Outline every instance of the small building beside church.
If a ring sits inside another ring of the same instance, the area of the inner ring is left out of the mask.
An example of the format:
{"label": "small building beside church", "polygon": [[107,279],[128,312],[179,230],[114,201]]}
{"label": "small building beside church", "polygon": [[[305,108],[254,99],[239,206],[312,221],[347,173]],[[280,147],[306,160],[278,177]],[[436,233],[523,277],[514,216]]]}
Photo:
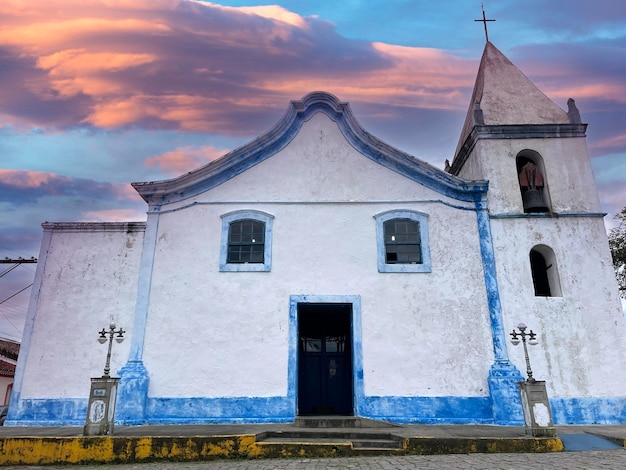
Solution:
{"label": "small building beside church", "polygon": [[566,111],[547,97],[492,44],[487,41],[456,153],[444,172],[375,138],[360,126],[348,105],[329,93],[314,92],[290,104],[284,116],[272,131],[196,170],[167,181],[132,183],[147,205],[147,221],[132,223],[46,223],[7,425],[84,425],[91,377],[100,376],[107,348],[96,343],[97,332],[112,322],[126,330],[126,342],[114,345],[111,372],[120,377],[116,419],[119,424],[248,423],[292,422],[299,415],[352,415],[401,423],[521,425],[524,421],[516,382],[525,379],[524,349],[511,345],[509,334],[521,321],[538,334],[539,344],[530,348],[534,377],[546,381],[555,424],[626,423],[626,385],[622,370],[626,360],[626,331],[597,192],[586,143],[586,128],[573,100]]}
{"label": "small building beside church", "polygon": [[0,339],[0,405],[8,405],[9,403],[12,391],[15,372],[20,346],[20,344],[6,339]]}

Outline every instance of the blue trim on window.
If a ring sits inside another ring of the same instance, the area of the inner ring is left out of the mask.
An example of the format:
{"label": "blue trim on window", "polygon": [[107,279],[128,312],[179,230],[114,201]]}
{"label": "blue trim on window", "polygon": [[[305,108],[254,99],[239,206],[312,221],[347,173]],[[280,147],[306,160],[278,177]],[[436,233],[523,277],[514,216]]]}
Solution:
{"label": "blue trim on window", "polygon": [[354,414],[358,416],[364,416],[364,403],[365,397],[364,392],[361,325],[361,299],[359,295],[291,295],[290,300],[289,323],[288,395],[293,401],[293,410],[295,416],[297,408],[297,389],[298,339],[298,303],[325,303],[352,304],[352,311],[351,322],[353,382],[353,404]]}
{"label": "blue trim on window", "polygon": [[[429,245],[428,215],[420,212],[409,210],[391,210],[375,215],[376,225],[377,251],[378,271],[382,273],[391,272],[400,273],[425,272],[431,272],[431,261]],[[384,223],[393,219],[409,219],[418,223],[420,228],[422,259],[422,264],[390,264],[386,263],[386,252],[384,236]]]}
{"label": "blue trim on window", "polygon": [[[270,214],[254,210],[239,210],[222,215],[222,227],[219,270],[222,272],[271,272],[273,222],[274,216]],[[232,222],[243,219],[251,219],[264,222],[265,226],[264,263],[227,263],[229,226]]]}

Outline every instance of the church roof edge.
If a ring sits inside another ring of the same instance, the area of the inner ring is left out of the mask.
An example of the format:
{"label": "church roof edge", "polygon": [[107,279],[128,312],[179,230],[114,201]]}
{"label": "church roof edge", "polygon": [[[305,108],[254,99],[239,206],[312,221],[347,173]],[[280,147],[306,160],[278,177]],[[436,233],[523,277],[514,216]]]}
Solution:
{"label": "church roof edge", "polygon": [[351,145],[366,157],[388,168],[455,199],[465,201],[474,201],[480,198],[478,194],[486,193],[488,184],[484,181],[466,181],[437,168],[387,144],[363,129],[353,115],[349,103],[340,101],[336,96],[326,92],[316,91],[306,95],[300,100],[291,101],[283,117],[274,128],[245,145],[228,153],[220,158],[184,175],[168,180],[149,182],[135,182],[131,184],[144,200],[152,205],[168,204],[189,198],[217,186],[277,153],[293,139],[305,121],[318,112],[322,112],[335,122]]}

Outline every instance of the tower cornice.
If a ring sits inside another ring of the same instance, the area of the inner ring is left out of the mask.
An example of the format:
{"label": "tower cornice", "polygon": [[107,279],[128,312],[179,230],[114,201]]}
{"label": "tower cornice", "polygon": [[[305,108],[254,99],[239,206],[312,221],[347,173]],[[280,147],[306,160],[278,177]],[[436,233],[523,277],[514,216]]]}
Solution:
{"label": "tower cornice", "polygon": [[458,175],[478,141],[482,139],[522,139],[545,138],[563,138],[586,137],[587,124],[582,123],[578,124],[529,124],[507,125],[475,125],[472,130],[463,143],[453,161],[449,172],[454,175]]}

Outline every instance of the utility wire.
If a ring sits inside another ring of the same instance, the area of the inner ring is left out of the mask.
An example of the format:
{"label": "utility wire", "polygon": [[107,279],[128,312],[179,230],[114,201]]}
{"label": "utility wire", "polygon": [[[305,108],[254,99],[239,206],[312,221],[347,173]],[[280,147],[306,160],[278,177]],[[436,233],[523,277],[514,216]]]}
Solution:
{"label": "utility wire", "polygon": [[13,294],[7,298],[1,301],[0,300],[0,304],[2,304],[7,301],[16,296],[27,289],[31,287],[32,287],[33,283],[31,283],[31,284],[27,286],[19,291]]}
{"label": "utility wire", "polygon": [[21,336],[23,332],[13,323],[7,314],[4,314],[4,317],[9,324],[11,326],[17,331],[20,336]]}
{"label": "utility wire", "polygon": [[18,267],[21,264],[17,263],[16,264],[10,267],[1,273],[0,272],[0,277],[2,277]]}

